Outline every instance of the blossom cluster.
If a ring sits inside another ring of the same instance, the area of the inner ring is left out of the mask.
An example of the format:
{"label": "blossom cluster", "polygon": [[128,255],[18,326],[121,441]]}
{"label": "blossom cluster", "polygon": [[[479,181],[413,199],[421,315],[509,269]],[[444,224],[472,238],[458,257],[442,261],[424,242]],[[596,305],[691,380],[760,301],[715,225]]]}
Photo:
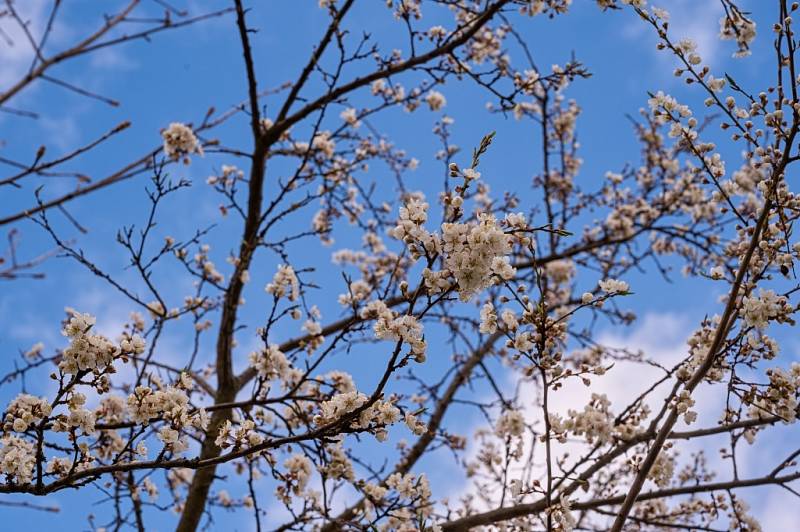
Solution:
{"label": "blossom cluster", "polygon": [[253,420],[247,419],[242,422],[238,428],[233,428],[231,420],[226,420],[220,428],[214,443],[222,449],[233,448],[233,450],[237,450],[245,446],[251,447],[259,445],[263,442],[264,438],[260,433],[255,430],[256,426]]}
{"label": "blossom cluster", "polygon": [[[385,441],[388,436],[387,427],[397,422],[401,416],[400,410],[390,401],[376,400],[353,417],[352,421],[345,425],[357,430],[370,431],[378,441]],[[322,402],[319,407],[319,412],[314,418],[314,423],[319,426],[334,423],[349,415],[368,404],[369,399],[365,394],[355,391],[335,394],[330,400]]]}
{"label": "blossom cluster", "polygon": [[33,396],[28,394],[22,393],[15,398],[8,406],[5,414],[3,430],[7,432],[13,431],[18,432],[25,432],[31,423],[37,422],[47,418],[52,413],[52,407],[47,399]]}
{"label": "blossom cluster", "polygon": [[769,368],[766,373],[770,383],[752,398],[749,413],[752,418],[765,418],[771,416],[778,416],[785,424],[795,421],[798,416],[798,392],[800,392],[800,363],[791,363],[790,371],[780,368]]}
{"label": "blossom cluster", "polygon": [[753,295],[742,297],[741,314],[748,326],[762,329],[766,327],[769,322],[780,316],[792,311],[792,308],[785,297],[778,296],[773,290],[766,290],[760,289],[758,296]]}
{"label": "blossom cluster", "polygon": [[511,265],[508,255],[511,251],[511,239],[499,226],[493,215],[483,213],[478,216],[478,224],[448,223],[442,224],[442,248],[445,255],[445,266],[457,281],[460,298],[466,302],[481,290],[493,284],[497,279],[508,280],[514,277],[516,271]]}
{"label": "blossom cluster", "polygon": [[562,419],[558,414],[550,414],[550,422],[553,432],[560,441],[566,441],[566,433],[570,432],[577,436],[583,436],[588,443],[598,443],[605,444],[610,443],[614,435],[614,417],[610,410],[611,404],[606,395],[593,393],[590,401],[581,412],[570,409],[567,413],[566,419]]}
{"label": "blossom cluster", "polygon": [[278,270],[270,283],[265,286],[265,291],[271,294],[278,299],[285,297],[290,301],[296,301],[299,296],[299,283],[293,268],[288,265],[279,265]]}
{"label": "blossom cluster", "polygon": [[163,389],[156,389],[146,386],[137,386],[134,391],[127,399],[127,405],[133,421],[146,425],[152,420],[159,419],[167,423],[158,430],[157,436],[169,449],[176,453],[181,453],[188,448],[188,440],[186,435],[182,434],[183,429],[191,427],[201,430],[205,430],[209,422],[209,417],[205,409],[192,410],[189,406],[189,400],[185,391],[177,386],[168,386]]}
{"label": "blossom cluster", "polygon": [[750,54],[750,45],[756,37],[756,24],[753,20],[746,17],[738,10],[732,10],[720,19],[720,38],[724,40],[735,40],[738,46],[738,51],[734,53],[734,57],[743,57]]}
{"label": "blossom cluster", "polygon": [[290,376],[291,365],[286,356],[279,348],[276,344],[270,344],[267,348],[257,351],[252,352],[249,356],[250,366],[255,369],[259,377],[267,381],[279,378],[286,381]]}
{"label": "blossom cluster", "polygon": [[[126,331],[116,343],[92,331],[97,319],[67,307],[67,317],[63,324],[62,334],[71,340],[69,346],[62,351],[58,361],[61,377],[54,373],[53,378],[62,381],[62,388],[56,399],[51,402],[44,398],[22,393],[10,402],[3,417],[3,435],[0,439],[0,456],[4,460],[1,471],[20,484],[29,483],[36,459],[31,442],[24,438],[33,425],[68,434],[69,439],[76,442],[78,463],[73,463],[73,457],[52,456],[47,465],[46,473],[61,475],[87,467],[95,459],[87,442],[77,439],[97,434],[96,424],[99,417],[111,422],[122,422],[126,416],[124,401],[116,396],[103,396],[97,409],[87,408],[88,396],[78,390],[78,386],[89,386],[98,394],[106,394],[110,388],[109,375],[116,372],[113,362],[144,353],[145,340],[136,333]],[[98,448],[97,453],[107,456],[113,449],[120,450],[125,446],[117,434],[112,431],[107,433],[107,444]],[[82,380],[89,375],[92,380]]]}
{"label": "blossom cluster", "polygon": [[383,301],[374,300],[365,305],[360,314],[363,319],[375,319],[376,321],[373,327],[375,336],[380,339],[401,341],[409,345],[412,355],[417,362],[425,362],[427,345],[424,339],[422,324],[413,315],[407,314],[399,315],[388,307]]}
{"label": "blossom cluster", "polygon": [[31,482],[36,461],[33,443],[19,437],[7,434],[0,438],[0,472],[15,480],[18,484],[26,484]]}
{"label": "blossom cluster", "polygon": [[188,155],[195,153],[199,155],[203,155],[203,149],[197,138],[191,128],[182,123],[176,122],[172,122],[167,129],[162,131],[163,143],[163,148],[166,155],[173,160],[177,160],[183,157],[185,162],[188,162]]}
{"label": "blossom cluster", "polygon": [[495,431],[498,436],[502,438],[509,437],[521,437],[525,429],[525,421],[524,416],[521,411],[508,409],[503,413],[498,420],[495,427]]}
{"label": "blossom cluster", "polygon": [[112,364],[114,360],[125,355],[137,355],[143,353],[145,345],[144,341],[138,334],[123,339],[120,345],[116,345],[102,335],[91,334],[90,330],[96,322],[95,318],[86,314],[71,311],[71,315],[61,333],[70,338],[71,343],[63,352],[62,361],[58,364],[61,370],[69,374],[76,374],[83,371],[91,371],[99,374],[108,369]]}

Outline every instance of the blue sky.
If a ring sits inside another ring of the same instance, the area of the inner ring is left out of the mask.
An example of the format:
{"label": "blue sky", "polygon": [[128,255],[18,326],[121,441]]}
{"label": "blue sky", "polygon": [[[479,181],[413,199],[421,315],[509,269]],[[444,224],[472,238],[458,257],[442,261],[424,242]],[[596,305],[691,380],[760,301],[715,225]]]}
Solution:
{"label": "blue sky", "polygon": [[[136,41],[56,68],[57,76],[122,102],[116,109],[51,85],[35,84],[11,103],[16,108],[37,110],[42,116],[38,121],[0,114],[0,155],[28,161],[43,143],[51,156],[95,138],[125,119],[133,122],[129,129],[73,166],[96,180],[159,144],[159,130],[173,121],[199,122],[210,106],[225,110],[246,97],[238,36],[230,15],[153,37],[152,42]],[[655,49],[655,35],[629,11],[601,13],[591,1],[576,0],[573,10],[563,17],[523,19],[516,29],[528,40],[538,66],[563,63],[573,54],[594,74],[590,79],[577,81],[566,93],[584,108],[577,125],[584,164],[578,182],[589,189],[601,182],[606,171],[617,171],[639,160],[639,148],[627,117],[646,105],[647,91],[665,90],[699,108],[703,98],[672,75],[673,59]],[[47,275],[43,280],[20,280],[0,284],[0,369],[10,369],[15,355],[41,340],[49,350],[64,345],[58,327],[65,305],[97,315],[99,329],[114,335],[133,307],[96,278],[67,259],[51,259],[38,269]],[[454,118],[453,141],[467,151],[488,131],[497,130],[495,143],[482,161],[481,171],[494,190],[527,188],[540,163],[535,124],[485,111],[486,95],[468,85],[451,83],[440,89],[447,96],[446,114]],[[654,349],[679,350],[685,337],[704,315],[718,311],[716,287],[705,281],[686,281],[675,271],[676,282],[669,285],[651,271],[627,277],[637,295],[624,300],[626,305],[643,316],[632,332],[608,331],[609,338]],[[275,87],[296,76],[328,19],[315,0],[251,0],[254,53],[262,87]],[[758,89],[772,73],[770,49],[771,3],[753,0],[741,3],[753,13],[760,29],[753,58],[733,60],[734,44],[716,39],[721,8],[717,0],[666,0],[655,4],[670,9],[674,35],[694,38],[715,75],[730,72],[742,86]],[[116,231],[124,225],[141,224],[147,201],[139,177],[67,205],[69,212],[91,231],[84,236],[56,213],[51,214],[62,235],[73,239],[91,258],[123,279],[134,280],[125,269],[125,253],[115,242]],[[172,176],[193,180],[192,192],[176,196],[166,207],[157,235],[186,236],[196,227],[218,222],[218,199],[203,182],[212,171],[232,162],[216,155],[171,168]],[[411,119],[401,111],[392,111],[376,120],[374,125],[421,163],[408,180],[409,187],[434,193],[444,173],[434,156],[439,147],[430,129],[442,113],[423,111]],[[354,8],[349,27],[353,32],[370,31],[388,48],[406,46],[391,14],[378,0]],[[65,17],[53,33],[53,46],[71,42],[98,23],[97,0],[65,2]],[[290,251],[299,262],[319,267],[313,278],[318,284],[341,283],[340,273],[330,263],[330,252],[348,243],[344,233],[333,248],[299,247]],[[49,501],[62,507],[58,523],[70,531],[86,528],[86,501],[101,500],[98,491],[89,494],[59,493]],[[259,324],[258,293],[272,275],[280,258],[268,257],[253,275],[243,319],[252,326]],[[5,87],[31,61],[20,41],[11,48],[0,44],[0,88]],[[0,507],[9,531],[53,524],[49,514]],[[46,234],[28,221],[19,223],[22,256],[33,256],[53,247]],[[213,230],[209,239],[220,267],[240,227],[231,218]],[[240,116],[213,133],[228,145],[249,146],[247,122]],[[0,192],[0,216],[31,206],[32,188]],[[365,356],[352,365],[357,382],[368,384],[383,361]],[[158,279],[177,304],[191,288],[188,281],[173,282],[167,270]],[[229,2],[206,0],[173,0],[197,14],[229,6]],[[187,345],[179,333],[166,337],[164,357],[177,356]],[[249,515],[238,512],[225,517],[228,529],[249,530]],[[154,512],[147,518],[154,531],[172,528],[172,517]],[[18,2],[34,19],[46,12],[44,0]],[[55,197],[73,185],[53,180],[43,190],[44,197]],[[318,303],[327,320],[339,316],[340,308],[333,301]],[[447,466],[433,473],[434,487],[447,489]],[[666,322],[674,334],[660,344],[653,340]],[[29,380],[29,389],[43,394],[48,386],[43,373],[40,382]],[[6,401],[20,390],[16,385],[0,388],[0,401]],[[376,166],[371,177],[391,183],[389,171]],[[253,335],[241,338],[243,355],[257,345]],[[729,172],[739,164],[739,154],[726,151]],[[756,510],[762,515],[774,514],[766,500]],[[266,116],[273,116],[276,99],[267,99]],[[796,345],[790,338],[784,350],[793,357]],[[145,8],[157,12],[157,4],[145,2]],[[578,233],[586,219],[569,228]],[[269,171],[279,173],[288,170],[279,166]]]}

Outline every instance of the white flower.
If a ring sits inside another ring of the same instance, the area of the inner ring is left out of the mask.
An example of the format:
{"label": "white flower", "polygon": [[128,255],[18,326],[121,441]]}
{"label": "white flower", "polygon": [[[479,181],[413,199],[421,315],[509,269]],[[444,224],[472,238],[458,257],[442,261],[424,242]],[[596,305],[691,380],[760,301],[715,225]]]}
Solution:
{"label": "white flower", "polygon": [[742,306],[740,312],[748,326],[755,327],[761,329],[767,326],[768,321],[778,316],[786,303],[786,299],[777,295],[773,290],[766,290],[760,289],[758,298],[752,295],[748,297],[746,296],[742,298]]}
{"label": "white flower", "polygon": [[322,327],[318,322],[311,320],[306,320],[304,323],[303,328],[309,335],[316,336],[320,335],[322,331]]}
{"label": "white flower", "polygon": [[427,344],[423,338],[424,333],[422,324],[412,315],[402,315],[395,317],[395,314],[382,302],[376,301],[368,304],[362,312],[362,316],[371,316],[377,314],[378,318],[373,328],[377,339],[400,340],[409,345],[411,349],[411,353],[417,362],[425,362]]}
{"label": "white flower", "polygon": [[12,430],[16,432],[24,432],[28,427],[32,423],[38,422],[48,417],[52,411],[50,404],[45,397],[37,397],[23,393],[17,396],[9,405],[6,411],[4,421],[4,431]]}
{"label": "white flower", "polygon": [[546,273],[551,281],[558,284],[566,284],[572,279],[575,273],[575,266],[573,261],[566,259],[549,262],[546,266]]}
{"label": "white flower", "polygon": [[433,40],[443,38],[448,34],[447,29],[440,25],[436,25],[428,29],[427,33],[429,38]]}
{"label": "white flower", "polygon": [[135,334],[131,337],[123,339],[120,345],[122,352],[126,353],[141,354],[145,351],[145,347],[146,345],[144,340],[139,334]]}
{"label": "white flower", "polygon": [[177,442],[179,438],[179,432],[167,426],[161,428],[158,432],[158,438],[165,444],[169,445]]}
{"label": "white flower", "polygon": [[354,128],[358,128],[361,124],[358,118],[356,109],[352,108],[348,108],[340,113],[340,118],[349,125]]}
{"label": "white flower", "polygon": [[34,359],[38,358],[41,354],[45,347],[43,342],[38,342],[32,346],[24,355],[25,358],[30,359]]}
{"label": "white flower", "polygon": [[31,482],[35,464],[36,463],[34,445],[32,443],[15,436],[5,435],[0,440],[0,472],[6,475],[12,476],[17,483],[22,484],[26,484]]}
{"label": "white flower", "polygon": [[504,309],[501,314],[501,318],[506,328],[513,331],[517,329],[519,325],[517,318],[513,310],[509,309]]}
{"label": "white flower", "polygon": [[520,411],[514,410],[506,410],[498,420],[495,428],[495,432],[499,437],[517,436],[517,437],[522,435],[525,429],[525,420],[523,415]]}
{"label": "white flower", "polygon": [[67,432],[77,428],[87,435],[95,433],[95,422],[96,420],[95,413],[84,408],[86,401],[86,397],[83,393],[72,392],[68,402],[69,416],[58,416],[53,425],[53,430],[57,432]]}
{"label": "white flower", "polygon": [[468,168],[463,170],[462,171],[462,176],[467,180],[475,180],[480,178],[481,177],[481,173],[472,168]]}
{"label": "white flower", "polygon": [[284,353],[280,351],[277,344],[271,344],[268,348],[260,351],[254,352],[249,355],[250,364],[257,372],[260,377],[266,380],[271,380],[277,377],[283,378],[287,376],[291,366]]}
{"label": "white flower", "polygon": [[285,296],[291,301],[295,301],[299,296],[299,282],[292,267],[288,265],[279,265],[278,270],[274,276],[272,282],[265,287],[265,291],[273,295],[279,299]]}
{"label": "white flower", "polygon": [[488,302],[482,306],[480,313],[481,322],[479,330],[482,333],[494,333],[497,329],[497,315],[491,302]]}
{"label": "white flower", "polygon": [[331,137],[331,131],[322,131],[315,135],[311,144],[311,148],[321,153],[324,157],[328,159],[332,158],[335,152],[335,143]]}
{"label": "white flower", "polygon": [[676,412],[684,416],[684,421],[688,424],[693,423],[697,417],[697,412],[690,410],[691,407],[694,406],[695,402],[692,398],[689,391],[684,389],[679,394],[675,401]]}
{"label": "white flower", "polygon": [[756,23],[752,20],[745,17],[737,10],[732,10],[719,20],[720,27],[720,32],[719,37],[723,40],[736,40],[738,47],[738,51],[733,54],[733,57],[743,57],[750,54],[750,45],[756,37]]}
{"label": "white flower", "polygon": [[600,443],[607,443],[611,441],[614,424],[614,418],[609,409],[611,404],[605,394],[596,394],[592,393],[590,402],[584,407],[583,411],[568,410],[568,416],[561,426],[562,429],[570,431],[577,436],[583,435],[590,444],[596,441]]}
{"label": "white flower", "polygon": [[244,446],[257,446],[263,442],[263,436],[255,431],[255,422],[249,419],[242,422],[239,427],[233,430],[231,420],[226,420],[224,424],[221,426],[215,442],[216,445],[224,449],[233,446],[237,448]]}
{"label": "white flower", "polygon": [[[81,314],[69,309],[72,315],[61,334],[71,338],[70,346],[63,351],[59,367],[66,373],[76,374],[80,371],[95,370],[104,370],[111,366],[114,360],[122,353],[122,349],[103,336],[88,333],[95,322],[95,318],[85,314]],[[130,344],[131,350],[136,346]],[[139,346],[139,341],[135,344]]]}
{"label": "white flower", "polygon": [[[571,506],[569,501],[566,497],[566,494],[562,492],[559,497],[559,503],[551,509],[550,514],[552,518],[554,529],[560,532],[571,532],[577,524],[577,521],[571,513]],[[626,3],[640,2],[644,0],[622,0]]]}
{"label": "white flower", "polygon": [[613,279],[607,279],[599,282],[600,288],[605,292],[610,294],[613,293],[627,293],[629,289],[629,285],[626,282]]}
{"label": "white flower", "polygon": [[230,496],[226,490],[220,490],[217,494],[217,500],[221,506],[225,507],[229,507],[234,503]]}
{"label": "white flower", "polygon": [[647,101],[658,122],[663,123],[667,121],[670,114],[674,117],[688,118],[692,113],[688,106],[679,104],[675,98],[660,91],[654,96]]}
{"label": "white flower", "polygon": [[419,420],[414,415],[409,412],[405,416],[404,420],[409,429],[417,436],[421,436],[427,432],[427,425]]}
{"label": "white flower", "polygon": [[393,473],[386,481],[386,485],[390,488],[393,489],[402,497],[409,500],[414,500],[421,499],[425,501],[430,498],[431,494],[429,483],[425,474],[416,475],[410,474]]}
{"label": "white flower", "polygon": [[508,280],[514,276],[515,270],[510,264],[508,257],[511,251],[511,238],[500,229],[495,218],[490,214],[483,213],[478,216],[478,224],[448,223],[442,224],[442,247],[445,254],[445,265],[457,280],[460,300],[467,301],[480,291],[497,282],[497,277]]}
{"label": "white flower", "polygon": [[670,14],[667,10],[656,7],[653,7],[652,10],[653,14],[655,17],[660,19],[665,22],[668,22],[670,18]]}
{"label": "white flower", "polygon": [[[133,421],[145,425],[156,419],[164,420],[166,424],[160,428],[157,434],[158,438],[174,452],[179,454],[188,449],[188,437],[180,432],[184,429],[193,427],[204,431],[208,423],[208,414],[203,408],[189,414],[189,399],[184,390],[171,385],[157,391],[145,386],[138,386],[128,398],[127,403]],[[146,448],[142,448],[142,452],[146,453]]]}
{"label": "white flower", "polygon": [[531,333],[527,331],[522,332],[518,332],[514,339],[514,348],[519,351],[526,352],[530,352],[534,348],[534,344],[531,337]]}
{"label": "white flower", "polygon": [[158,495],[158,488],[155,484],[150,477],[145,477],[142,482],[142,486],[147,493],[151,501],[157,499]]}
{"label": "white flower", "polygon": [[77,312],[71,309],[66,309],[71,316],[68,321],[62,332],[62,335],[73,338],[79,336],[87,332],[96,323],[96,318],[90,315]]}
{"label": "white flower", "polygon": [[181,123],[173,122],[161,133],[164,140],[163,147],[165,153],[170,159],[177,160],[192,153],[196,153],[202,155],[203,151],[193,131],[187,126]]}
{"label": "white flower", "polygon": [[305,488],[310,478],[312,471],[312,463],[306,456],[296,453],[290,457],[284,462],[284,466],[287,470],[287,479],[292,485],[293,492],[299,495]]}
{"label": "white flower", "polygon": [[446,105],[446,99],[443,94],[437,91],[432,90],[426,95],[425,99],[426,103],[427,103],[432,111],[437,111]]}
{"label": "white flower", "polygon": [[72,459],[65,457],[54,457],[48,461],[46,469],[46,473],[55,474],[61,476],[65,476],[71,470],[73,463]]}
{"label": "white flower", "polygon": [[359,279],[350,283],[349,288],[347,293],[340,294],[337,301],[343,306],[349,307],[356,303],[363,301],[369,298],[372,288],[369,283],[361,279]]}

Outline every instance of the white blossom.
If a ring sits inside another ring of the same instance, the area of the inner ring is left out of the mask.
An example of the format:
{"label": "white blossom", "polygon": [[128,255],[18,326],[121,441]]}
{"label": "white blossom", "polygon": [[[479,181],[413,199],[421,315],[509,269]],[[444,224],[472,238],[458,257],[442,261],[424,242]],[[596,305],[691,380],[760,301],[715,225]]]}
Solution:
{"label": "white blossom", "polygon": [[5,435],[0,440],[0,472],[13,478],[14,482],[21,484],[27,484],[31,482],[36,461],[34,447],[33,443],[27,441],[21,438],[15,436]]}
{"label": "white blossom", "polygon": [[772,290],[766,290],[760,289],[758,297],[753,295],[743,297],[742,300],[741,314],[748,326],[755,327],[761,329],[765,328],[771,320],[780,314],[786,302],[785,298],[779,296]]}
{"label": "white blossom", "polygon": [[434,90],[428,92],[425,98],[426,103],[427,103],[432,111],[437,111],[446,105],[446,99],[443,94]]}
{"label": "white blossom", "polygon": [[627,293],[629,289],[629,285],[626,282],[613,279],[607,279],[599,282],[600,288],[605,292],[609,294],[621,293],[622,294]]}
{"label": "white blossom", "polygon": [[299,283],[293,268],[288,265],[279,265],[277,273],[274,276],[272,282],[266,285],[265,290],[277,298],[287,297],[289,301],[296,301],[299,296]]}
{"label": "white blossom", "polygon": [[497,315],[491,302],[488,302],[482,306],[480,314],[481,322],[479,329],[481,333],[494,333],[497,329]]}
{"label": "white blossom", "polygon": [[173,160],[177,160],[190,154],[195,153],[199,155],[203,155],[203,149],[191,128],[179,122],[172,122],[167,129],[162,131],[163,143],[163,148],[166,155]]}

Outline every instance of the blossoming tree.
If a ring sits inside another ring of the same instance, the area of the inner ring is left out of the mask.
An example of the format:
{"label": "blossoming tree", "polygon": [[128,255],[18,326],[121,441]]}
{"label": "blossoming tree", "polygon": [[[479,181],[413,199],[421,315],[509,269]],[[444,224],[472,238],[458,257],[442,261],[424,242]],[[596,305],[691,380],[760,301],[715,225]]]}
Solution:
{"label": "blossoming tree", "polygon": [[[633,11],[679,65],[675,72],[706,105],[695,109],[660,91],[652,93],[634,128],[641,150],[640,161],[582,186],[576,126],[581,106],[568,98],[570,87],[591,73],[575,58],[543,71],[520,31],[532,17],[555,18],[568,12],[570,0],[390,0],[369,7],[393,13],[395,35],[371,36],[350,22],[356,0],[325,0],[293,9],[321,9],[328,23],[290,82],[271,88],[265,58],[279,51],[254,47],[252,18],[262,3],[233,0],[221,10],[191,15],[167,3],[131,1],[72,46],[54,51],[47,40],[65,6],[55,1],[38,27],[25,17],[19,1],[5,0],[0,28],[33,51],[32,66],[0,93],[0,106],[21,121],[33,113],[13,103],[44,82],[104,104],[117,103],[55,73],[58,65],[118,46],[208,23],[227,24],[239,41],[244,100],[221,112],[212,108],[193,122],[168,118],[152,147],[94,181],[75,168],[87,153],[100,153],[131,126],[126,121],[91,142],[51,157],[43,147],[25,161],[3,157],[0,195],[9,191],[0,219],[13,232],[0,274],[3,283],[36,282],[37,268],[54,253],[73,261],[129,308],[130,318],[109,336],[100,333],[105,318],[67,307],[59,346],[34,345],[0,382],[14,394],[4,408],[0,450],[0,494],[23,494],[31,508],[62,490],[101,490],[110,510],[89,521],[92,528],[147,530],[154,511],[172,508],[179,531],[224,527],[219,516],[232,509],[249,513],[257,530],[559,530],[761,530],[748,511],[748,487],[765,486],[796,492],[798,448],[762,460],[760,475],[744,476],[736,467],[741,448],[796,420],[800,366],[779,350],[779,331],[794,324],[800,244],[792,235],[800,203],[792,192],[790,167],[799,159],[800,104],[793,17],[799,5],[773,0],[774,76],[748,88],[706,66],[693,41],[673,37],[667,12],[640,0],[597,0],[598,25],[609,10]],[[535,201],[521,201],[521,191],[505,186],[480,163],[504,142],[487,131],[476,132],[471,154],[451,143],[452,119],[441,114],[434,128],[444,180],[434,196],[417,191],[408,175],[419,164],[374,125],[378,116],[393,112],[444,111],[449,90],[468,85],[482,89],[497,116],[530,121],[537,127],[541,167],[532,182]],[[667,263],[725,293],[720,302],[709,297],[706,318],[696,326],[678,363],[604,343],[598,327],[625,327],[637,318],[624,305],[636,295],[625,279],[637,270],[653,271],[653,283],[668,279]],[[66,207],[132,180],[148,192],[140,224],[121,228],[116,241],[128,256],[127,269],[103,265],[80,245],[64,233],[106,221],[73,219]],[[719,32],[745,62],[756,35],[756,23],[732,0],[723,0]],[[170,227],[170,201],[210,189],[221,203],[210,227],[199,213],[186,214],[195,228]],[[616,405],[600,389],[611,372],[639,365],[657,368],[651,383],[630,378],[631,402]],[[461,472],[467,488],[454,497],[434,491],[428,477],[436,459]],[[15,236],[21,223],[48,236],[54,252],[26,260]],[[708,469],[702,443],[719,434],[727,437],[718,471]],[[201,159],[215,168],[204,184],[182,176]],[[322,253],[343,272],[335,283],[314,267]],[[55,194],[42,187],[55,177],[75,180],[75,188]],[[358,383],[352,368],[369,358],[372,378]],[[481,426],[464,427],[453,411],[478,413]],[[744,154],[732,172],[720,153],[733,147]],[[699,416],[698,392],[723,406]],[[167,336],[180,339],[180,358],[165,355]],[[245,145],[225,139],[231,127],[248,133]],[[570,400],[576,382],[590,391],[589,400]],[[709,129],[720,126],[728,147],[717,146]],[[224,249],[208,244],[216,233],[224,235]]]}

